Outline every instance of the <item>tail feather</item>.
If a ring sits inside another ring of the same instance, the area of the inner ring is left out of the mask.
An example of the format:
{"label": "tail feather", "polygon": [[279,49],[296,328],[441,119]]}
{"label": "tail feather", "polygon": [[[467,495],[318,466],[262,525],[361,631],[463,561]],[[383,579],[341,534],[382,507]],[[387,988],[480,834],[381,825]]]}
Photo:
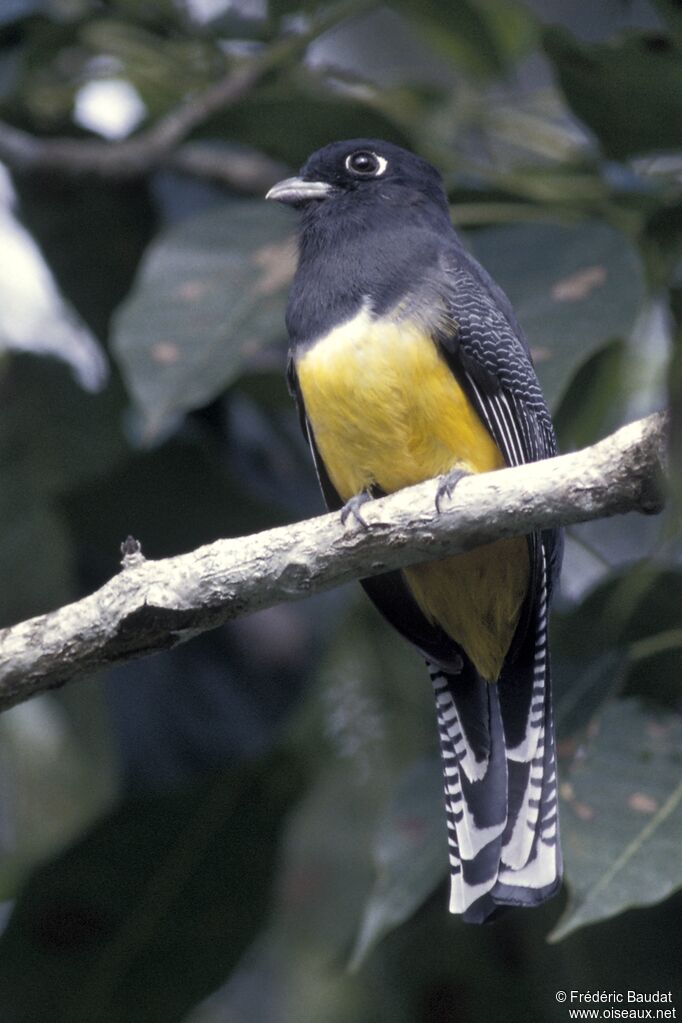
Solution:
{"label": "tail feather", "polygon": [[444,775],[451,885],[450,911],[463,914],[464,920],[480,922],[492,916],[500,905],[534,905],[549,897],[559,887],[562,870],[558,829],[556,769],[547,641],[547,585],[543,554],[542,588],[527,643],[495,685],[482,680],[467,660],[458,675],[427,661],[435,692]]}
{"label": "tail feather", "polygon": [[[497,880],[504,831],[507,823],[507,787],[502,722],[496,690],[484,682],[470,669],[455,677],[428,663],[436,698],[445,786],[445,796],[451,880],[451,911],[466,914],[475,903],[489,892]],[[470,721],[474,725],[477,733],[485,732],[485,742],[479,744],[479,750],[484,747],[490,751],[476,758],[468,738]],[[462,706],[470,710],[476,707],[476,718],[466,719],[455,696],[456,686],[466,693]],[[485,698],[485,713],[481,716],[481,698]]]}
{"label": "tail feather", "polygon": [[537,608],[533,641],[528,643],[528,654],[514,662],[499,682],[506,733],[519,730],[519,708],[524,704],[515,697],[524,678],[529,679],[530,701],[525,710],[525,738],[507,752],[511,776],[515,783],[509,794],[509,830],[505,835],[499,881],[493,892],[493,898],[512,904],[535,904],[549,897],[560,885],[562,868],[558,836],[558,816],[556,763],[547,630],[547,565],[542,551],[542,583]]}
{"label": "tail feather", "polygon": [[530,770],[537,769],[537,761],[541,761],[541,783],[534,801],[537,805],[535,822],[531,832],[529,820],[527,826],[532,837],[531,846],[527,861],[519,868],[504,862],[499,873],[499,880],[492,893],[493,898],[510,905],[535,905],[544,901],[556,892],[561,882],[562,862],[559,835],[557,779],[551,700],[548,692],[546,701],[545,722],[546,741],[542,753],[538,750],[538,755]]}

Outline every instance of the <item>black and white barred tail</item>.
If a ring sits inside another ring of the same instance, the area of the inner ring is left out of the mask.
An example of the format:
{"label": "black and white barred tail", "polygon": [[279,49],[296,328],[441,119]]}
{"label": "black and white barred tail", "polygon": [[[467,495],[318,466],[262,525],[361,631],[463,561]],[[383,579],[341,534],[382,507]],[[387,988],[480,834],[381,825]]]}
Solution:
{"label": "black and white barred tail", "polygon": [[466,660],[458,674],[446,672],[427,660],[435,694],[444,777],[451,886],[450,910],[470,922],[483,922],[501,906],[531,906],[552,896],[561,882],[562,867],[559,837],[555,751],[547,635],[547,599],[546,568],[543,555],[543,585],[527,640],[519,654],[504,668],[497,684],[482,680]]}

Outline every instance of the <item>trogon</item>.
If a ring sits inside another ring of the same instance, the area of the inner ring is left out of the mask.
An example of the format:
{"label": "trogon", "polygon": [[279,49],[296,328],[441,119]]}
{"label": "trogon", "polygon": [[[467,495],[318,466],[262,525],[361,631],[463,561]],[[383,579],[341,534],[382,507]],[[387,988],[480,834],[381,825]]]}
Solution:
{"label": "trogon", "polygon": [[[288,376],[328,508],[362,521],[362,502],[438,476],[437,507],[463,474],[480,473],[542,459],[557,453],[554,431],[523,332],[506,295],[464,247],[452,225],[441,177],[430,163],[390,143],[369,138],[332,143],[310,156],[299,175],[274,185],[266,197],[297,208],[301,215],[298,264],[285,317],[290,337]],[[451,884],[450,910],[475,923],[498,914],[500,907],[536,905],[556,892],[562,876],[547,628],[549,604],[561,563],[561,534],[552,530],[497,541],[455,556],[363,580],[364,589],[387,620],[425,656],[434,689],[444,776]]]}

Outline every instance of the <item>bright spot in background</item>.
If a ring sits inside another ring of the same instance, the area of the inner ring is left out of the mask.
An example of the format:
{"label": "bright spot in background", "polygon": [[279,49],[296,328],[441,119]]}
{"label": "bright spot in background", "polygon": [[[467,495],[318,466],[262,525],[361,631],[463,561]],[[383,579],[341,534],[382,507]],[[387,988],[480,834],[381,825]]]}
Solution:
{"label": "bright spot in background", "polygon": [[128,81],[121,79],[93,80],[80,88],[76,96],[74,111],[74,120],[81,126],[112,140],[124,138],[139,125],[146,115],[146,107],[135,88]]}
{"label": "bright spot in background", "polygon": [[231,0],[187,0],[183,5],[194,21],[204,24],[225,13],[232,5]]}
{"label": "bright spot in background", "polygon": [[4,166],[0,164],[0,318],[0,354],[5,350],[25,351],[38,355],[49,355],[59,358],[69,364],[81,385],[88,390],[95,391],[104,386],[108,372],[106,362],[98,342],[77,314],[63,298],[38,246],[15,214],[16,199],[9,174]]}
{"label": "bright spot in background", "polygon": [[176,0],[176,5],[181,6],[188,13],[192,20],[200,24],[206,24],[224,14],[233,13],[242,18],[250,20],[263,20],[267,15],[267,5],[266,0]]}

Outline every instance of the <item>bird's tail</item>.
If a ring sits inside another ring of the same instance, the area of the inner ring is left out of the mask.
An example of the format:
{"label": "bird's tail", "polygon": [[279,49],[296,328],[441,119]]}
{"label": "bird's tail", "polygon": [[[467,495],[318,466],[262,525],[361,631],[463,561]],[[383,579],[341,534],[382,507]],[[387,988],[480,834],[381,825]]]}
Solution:
{"label": "bird's tail", "polygon": [[562,869],[558,824],[557,785],[547,634],[547,601],[544,593],[534,616],[534,625],[514,661],[505,667],[497,683],[487,683],[465,659],[460,673],[452,674],[427,661],[435,692],[444,776],[451,884],[450,910],[470,922],[483,922],[503,906],[536,905],[553,895],[560,885]]}

